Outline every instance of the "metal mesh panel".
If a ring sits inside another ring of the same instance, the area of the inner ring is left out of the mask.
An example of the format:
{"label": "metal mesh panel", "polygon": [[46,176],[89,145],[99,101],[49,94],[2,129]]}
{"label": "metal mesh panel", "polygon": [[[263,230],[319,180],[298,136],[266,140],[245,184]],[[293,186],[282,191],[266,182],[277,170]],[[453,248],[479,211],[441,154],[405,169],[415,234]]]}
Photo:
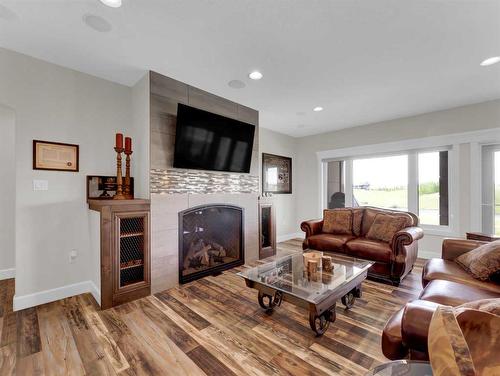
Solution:
{"label": "metal mesh panel", "polygon": [[121,287],[144,280],[144,217],[134,217],[132,218],[122,218],[120,221],[120,285]]}

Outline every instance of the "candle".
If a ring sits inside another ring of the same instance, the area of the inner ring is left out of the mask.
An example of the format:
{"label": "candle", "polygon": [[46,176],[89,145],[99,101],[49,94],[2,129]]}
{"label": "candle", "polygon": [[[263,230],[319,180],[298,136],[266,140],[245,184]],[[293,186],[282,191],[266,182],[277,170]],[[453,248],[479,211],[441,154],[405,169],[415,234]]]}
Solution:
{"label": "candle", "polygon": [[130,137],[126,137],[125,140],[125,151],[127,152],[131,152],[132,150],[132,141]]}
{"label": "candle", "polygon": [[119,133],[117,133],[116,136],[116,148],[121,149],[123,148],[123,134]]}

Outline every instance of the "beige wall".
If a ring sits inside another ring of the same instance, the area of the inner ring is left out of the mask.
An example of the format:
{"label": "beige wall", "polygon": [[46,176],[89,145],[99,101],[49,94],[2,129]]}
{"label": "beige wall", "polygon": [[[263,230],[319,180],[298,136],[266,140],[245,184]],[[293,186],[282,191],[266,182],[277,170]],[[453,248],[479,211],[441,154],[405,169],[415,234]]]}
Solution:
{"label": "beige wall", "polygon": [[[302,220],[318,217],[319,206],[318,163],[316,152],[321,151],[421,138],[467,132],[500,127],[500,100],[496,100],[422,115],[351,128],[323,134],[300,138],[297,143],[297,169],[298,173],[297,200],[297,209],[296,224],[297,228]],[[463,208],[460,212],[458,235],[463,235],[470,227],[470,171],[479,166],[470,166],[470,145],[465,143],[459,146],[459,172],[460,192],[460,207]],[[442,236],[427,236],[421,247],[424,253],[432,253],[439,254]]]}
{"label": "beige wall", "polygon": [[15,265],[15,190],[16,186],[15,179],[15,114],[13,110],[7,107],[0,105],[0,143],[0,181],[2,185],[0,197],[0,279],[9,278],[13,277]]}
{"label": "beige wall", "polygon": [[266,129],[260,128],[260,144],[259,167],[262,163],[262,153],[268,153],[275,154],[292,158],[292,194],[276,194],[271,198],[266,198],[267,201],[271,201],[274,204],[276,213],[276,228],[278,240],[282,240],[300,232],[300,228],[296,226],[297,202],[297,186],[300,173],[297,170],[297,160],[296,156],[297,146],[297,139],[289,136]]}
{"label": "beige wall", "polygon": [[[115,153],[113,149],[114,135],[118,130],[136,137],[132,121],[132,97],[130,88],[51,64],[0,48],[0,103],[12,108],[16,115],[16,184],[17,188],[16,207],[16,265],[23,267],[16,274],[16,299],[25,297],[31,299],[31,294],[89,281],[93,277],[89,220],[89,212],[85,197],[86,174],[112,175],[115,171]],[[32,139],[80,144],[80,173],[46,171],[36,171],[32,169]],[[33,192],[33,179],[48,180],[49,190]],[[79,252],[74,263],[69,263],[69,252],[74,249]],[[143,172],[133,163],[132,175],[140,177]]]}

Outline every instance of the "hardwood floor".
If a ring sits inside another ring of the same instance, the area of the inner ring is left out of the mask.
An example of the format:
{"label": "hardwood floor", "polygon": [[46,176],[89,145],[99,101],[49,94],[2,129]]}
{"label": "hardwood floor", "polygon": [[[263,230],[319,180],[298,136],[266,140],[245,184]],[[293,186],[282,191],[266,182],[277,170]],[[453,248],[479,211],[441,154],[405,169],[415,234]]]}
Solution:
{"label": "hardwood floor", "polygon": [[[99,311],[89,293],[17,312],[12,312],[12,299],[14,292],[14,280],[0,281],[0,375],[205,375],[352,375],[363,374],[369,369],[386,360],[381,352],[380,341],[381,331],[387,319],[407,301],[416,298],[421,290],[420,280],[422,261],[420,259],[414,269],[398,288],[368,280],[363,283],[363,295],[348,312],[341,304],[337,308],[337,319],[323,337],[317,339],[310,330],[306,311],[285,302],[271,316],[264,313],[258,305],[256,291],[246,288],[243,280],[234,274],[241,268],[234,269],[216,277],[210,277],[105,311]],[[298,239],[279,244],[280,252],[301,250]]]}

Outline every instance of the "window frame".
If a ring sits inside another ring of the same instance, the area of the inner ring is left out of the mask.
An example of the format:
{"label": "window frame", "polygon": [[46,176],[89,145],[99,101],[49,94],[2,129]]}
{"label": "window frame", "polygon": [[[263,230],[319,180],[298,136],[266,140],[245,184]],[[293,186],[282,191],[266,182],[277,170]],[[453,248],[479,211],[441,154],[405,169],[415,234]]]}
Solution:
{"label": "window frame", "polygon": [[[492,195],[489,199],[485,199],[484,194],[485,196],[484,187],[486,185],[495,187],[495,172],[494,157],[496,152],[500,152],[500,142],[483,144],[479,145],[480,149],[480,173],[479,204],[480,208],[479,219],[479,227],[481,232],[495,234],[495,204],[494,189],[493,187]],[[493,214],[493,218],[489,218],[492,222],[492,229],[484,229],[484,206],[492,206]],[[485,159],[485,154],[490,153],[492,171],[485,172],[484,170],[486,166]],[[488,203],[490,199],[492,203]]]}
{"label": "window frame", "polygon": [[[404,155],[408,155],[408,190],[407,203],[408,211],[418,213],[419,200],[418,189],[418,153],[448,151],[448,225],[418,224],[428,235],[451,236],[455,235],[458,227],[457,221],[458,217],[455,212],[458,208],[458,204],[456,200],[458,196],[458,175],[457,171],[458,163],[458,145],[440,145],[438,146],[414,148],[405,150],[403,149],[392,151],[368,153],[354,153],[349,156],[324,159],[319,160],[326,166],[328,162],[335,161],[345,161],[345,202],[346,206],[352,206],[353,200],[353,161],[357,159],[377,158]],[[327,181],[327,169],[323,166],[321,170],[322,191],[325,192],[325,185]],[[321,206],[324,209],[326,193],[322,199]]]}

